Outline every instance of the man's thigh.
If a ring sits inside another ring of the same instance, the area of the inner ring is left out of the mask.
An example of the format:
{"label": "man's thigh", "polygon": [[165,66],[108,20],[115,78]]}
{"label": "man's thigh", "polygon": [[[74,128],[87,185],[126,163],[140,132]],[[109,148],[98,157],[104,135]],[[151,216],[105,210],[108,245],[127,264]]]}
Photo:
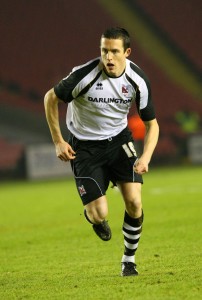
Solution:
{"label": "man's thigh", "polygon": [[141,191],[141,187],[142,187],[141,183],[135,182],[120,182],[119,181],[118,186],[122,194],[122,196],[124,200],[126,209],[130,216],[133,217],[137,218],[141,216],[142,214],[142,208]]}
{"label": "man's thigh", "polygon": [[113,159],[109,160],[111,178],[112,182],[136,182],[143,183],[143,181],[142,176],[134,172],[134,165],[137,159],[138,159],[137,154],[135,148],[135,144],[133,139],[129,132],[127,133],[126,131],[126,135],[121,136],[119,140],[115,140],[114,142],[109,149],[108,157],[113,157],[111,158]]}
{"label": "man's thigh", "polygon": [[137,203],[141,202],[141,192],[142,184],[138,182],[118,182],[117,184],[122,194],[123,198],[125,202],[137,202]]}
{"label": "man's thigh", "polygon": [[74,175],[78,192],[84,205],[85,205],[96,199],[105,195],[109,184],[109,178],[107,170],[105,166],[104,159],[105,155],[104,154],[104,149],[102,149],[102,144],[100,147],[99,143],[89,142],[84,142],[80,141],[76,143],[74,148],[76,152],[76,156],[75,160],[71,161],[72,168]]}

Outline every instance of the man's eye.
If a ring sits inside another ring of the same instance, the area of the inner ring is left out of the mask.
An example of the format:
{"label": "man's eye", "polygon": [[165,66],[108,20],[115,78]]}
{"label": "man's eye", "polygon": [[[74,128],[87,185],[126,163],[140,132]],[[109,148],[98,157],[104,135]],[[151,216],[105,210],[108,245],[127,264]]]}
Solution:
{"label": "man's eye", "polygon": [[105,55],[106,54],[109,52],[105,49],[102,49],[102,51]]}

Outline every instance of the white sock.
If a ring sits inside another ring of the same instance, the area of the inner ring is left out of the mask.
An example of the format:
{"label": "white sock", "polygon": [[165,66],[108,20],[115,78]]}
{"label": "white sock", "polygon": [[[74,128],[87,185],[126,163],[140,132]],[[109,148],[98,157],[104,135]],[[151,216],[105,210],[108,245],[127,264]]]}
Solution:
{"label": "white sock", "polygon": [[131,256],[123,255],[122,258],[121,262],[130,262],[135,263],[135,256]]}

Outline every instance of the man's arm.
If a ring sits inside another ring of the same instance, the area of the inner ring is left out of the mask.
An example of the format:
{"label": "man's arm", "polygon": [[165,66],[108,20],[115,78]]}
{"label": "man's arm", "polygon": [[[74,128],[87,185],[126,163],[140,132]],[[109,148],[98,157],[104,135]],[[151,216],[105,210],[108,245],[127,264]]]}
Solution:
{"label": "man's arm", "polygon": [[61,131],[59,121],[58,105],[61,100],[57,97],[53,88],[46,93],[44,100],[44,102],[46,117],[49,127],[53,141],[55,145],[56,153],[57,157],[63,161],[67,161],[71,160],[75,158],[75,153],[71,147],[68,143],[64,141]]}
{"label": "man's arm", "polygon": [[144,147],[143,152],[141,156],[136,162],[134,168],[135,172],[139,174],[143,174],[147,172],[148,172],[148,166],[155,148],[158,140],[159,132],[159,127],[156,119],[153,120],[145,122],[144,123],[146,127],[146,133],[144,141]]}

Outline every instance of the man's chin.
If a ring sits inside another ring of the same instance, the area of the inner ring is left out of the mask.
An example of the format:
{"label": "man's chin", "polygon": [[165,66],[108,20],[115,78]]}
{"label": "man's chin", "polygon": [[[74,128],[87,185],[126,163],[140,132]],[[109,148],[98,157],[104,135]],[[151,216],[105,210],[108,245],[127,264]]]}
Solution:
{"label": "man's chin", "polygon": [[111,77],[116,77],[116,73],[112,70],[110,70],[107,68],[105,68],[105,70],[106,74],[110,76]]}

